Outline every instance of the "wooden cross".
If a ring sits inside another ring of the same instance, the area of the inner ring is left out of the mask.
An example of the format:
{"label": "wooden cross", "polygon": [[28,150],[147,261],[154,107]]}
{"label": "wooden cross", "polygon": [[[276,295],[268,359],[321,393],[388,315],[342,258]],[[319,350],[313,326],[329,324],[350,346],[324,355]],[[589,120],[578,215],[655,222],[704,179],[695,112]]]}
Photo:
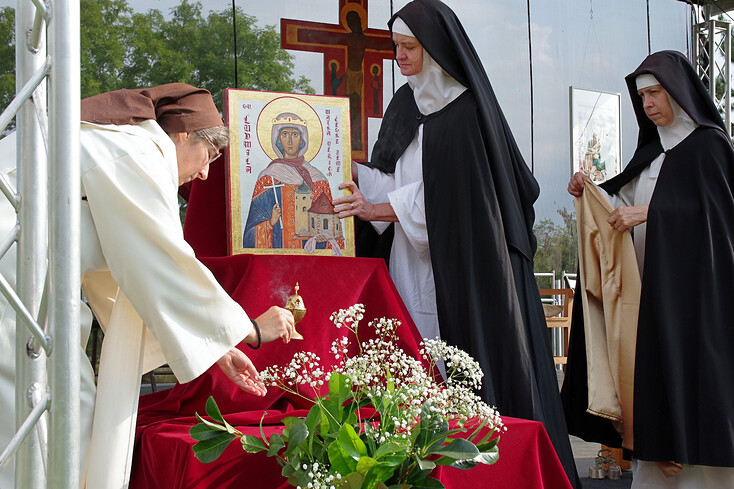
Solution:
{"label": "wooden cross", "polygon": [[340,95],[349,97],[352,152],[352,158],[357,161],[366,161],[368,157],[367,117],[382,117],[383,60],[394,58],[389,31],[367,28],[368,0],[339,0],[340,25],[285,19],[281,19],[281,48],[324,53],[324,91],[326,95]]}

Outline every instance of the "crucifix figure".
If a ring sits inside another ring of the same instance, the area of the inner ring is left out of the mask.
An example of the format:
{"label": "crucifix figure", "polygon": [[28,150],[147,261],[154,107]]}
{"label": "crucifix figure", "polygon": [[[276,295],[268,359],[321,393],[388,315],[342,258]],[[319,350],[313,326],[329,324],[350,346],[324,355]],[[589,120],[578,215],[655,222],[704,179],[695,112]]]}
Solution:
{"label": "crucifix figure", "polygon": [[[350,114],[352,158],[358,161],[367,161],[367,117],[382,117],[382,72],[381,68],[383,59],[390,59],[394,56],[389,31],[385,30],[367,28],[367,0],[339,0],[339,8],[341,25],[336,25],[287,19],[281,19],[281,48],[324,53],[324,84],[326,95],[346,95],[350,101]],[[375,71],[379,80],[378,84],[372,79]],[[370,70],[376,64],[379,69]]]}

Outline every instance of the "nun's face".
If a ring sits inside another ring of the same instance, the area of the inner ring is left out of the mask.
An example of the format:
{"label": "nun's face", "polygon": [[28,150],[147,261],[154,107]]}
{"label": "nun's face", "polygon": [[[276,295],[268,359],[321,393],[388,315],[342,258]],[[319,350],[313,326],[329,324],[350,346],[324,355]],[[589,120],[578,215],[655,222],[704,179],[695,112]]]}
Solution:
{"label": "nun's face", "polygon": [[650,120],[657,126],[662,127],[670,125],[674,119],[674,113],[669,101],[667,91],[660,85],[655,85],[638,90],[638,95],[640,95],[645,113]]}
{"label": "nun's face", "polygon": [[398,62],[402,76],[408,76],[416,75],[422,71],[423,57],[423,48],[416,38],[396,33],[393,33],[393,43],[395,44],[396,60]]}
{"label": "nun's face", "polygon": [[197,179],[207,180],[209,169],[209,164],[219,157],[219,150],[208,140],[202,139],[198,137],[193,133],[171,133],[170,135],[176,148],[179,180],[179,186]]}

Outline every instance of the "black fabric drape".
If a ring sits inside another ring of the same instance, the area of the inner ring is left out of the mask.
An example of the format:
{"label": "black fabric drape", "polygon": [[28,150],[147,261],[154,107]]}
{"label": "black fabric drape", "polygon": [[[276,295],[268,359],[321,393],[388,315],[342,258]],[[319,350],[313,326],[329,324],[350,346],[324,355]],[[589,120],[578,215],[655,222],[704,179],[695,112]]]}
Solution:
{"label": "black fabric drape", "polygon": [[496,405],[502,414],[543,422],[572,483],[580,488],[563,415],[547,329],[533,269],[535,241],[532,231],[534,216],[533,204],[539,194],[539,187],[523,159],[492,90],[480,60],[454,13],[442,3],[434,0],[415,0],[395,14],[403,19],[432,58],[468,90],[442,110],[432,114],[420,114],[408,84],[398,90],[387,109],[369,165],[388,173],[394,173],[396,162],[416,135],[419,124],[423,126],[423,175],[427,226],[436,291],[438,316],[442,339],[465,350],[481,363],[484,373],[482,396],[488,403]]}

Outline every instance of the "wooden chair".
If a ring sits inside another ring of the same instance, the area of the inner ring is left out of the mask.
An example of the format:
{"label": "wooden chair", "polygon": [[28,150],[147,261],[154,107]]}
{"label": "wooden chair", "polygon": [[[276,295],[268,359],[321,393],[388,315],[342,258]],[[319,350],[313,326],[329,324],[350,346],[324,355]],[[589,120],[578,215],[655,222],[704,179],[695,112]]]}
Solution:
{"label": "wooden chair", "polygon": [[546,321],[548,328],[563,328],[563,355],[559,356],[554,356],[554,361],[556,365],[565,365],[567,362],[567,356],[569,345],[571,322],[571,315],[574,293],[573,289],[539,289],[540,297],[551,297],[562,296],[562,308],[559,316],[554,315],[550,317],[546,317]]}

